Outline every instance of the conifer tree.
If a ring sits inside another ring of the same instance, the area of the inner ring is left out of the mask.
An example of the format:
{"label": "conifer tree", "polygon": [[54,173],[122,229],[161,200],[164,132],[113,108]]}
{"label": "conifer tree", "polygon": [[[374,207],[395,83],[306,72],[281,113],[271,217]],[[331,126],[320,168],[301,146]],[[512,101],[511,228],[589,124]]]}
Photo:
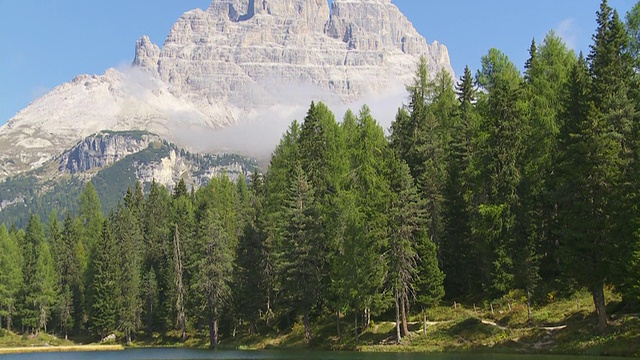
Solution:
{"label": "conifer tree", "polygon": [[112,230],[118,251],[118,258],[120,262],[118,271],[119,281],[118,316],[118,328],[124,332],[127,344],[131,344],[132,338],[132,334],[140,327],[142,307],[141,300],[141,255],[139,251],[142,241],[142,236],[136,220],[130,209],[119,204],[116,212],[112,221]]}
{"label": "conifer tree", "polygon": [[153,267],[155,274],[155,278],[157,282],[158,298],[156,307],[146,309],[154,312],[150,314],[153,324],[149,325],[153,330],[165,331],[173,321],[171,314],[173,307],[173,297],[174,283],[172,274],[173,270],[171,262],[173,255],[169,223],[170,196],[166,188],[153,181],[150,188],[149,194],[144,204],[143,221],[143,240],[145,255],[142,264],[143,273],[148,274]]}
{"label": "conifer tree", "polygon": [[473,76],[467,66],[456,87],[459,103],[451,133],[447,163],[446,181],[443,187],[443,206],[444,228],[439,250],[443,271],[448,275],[445,279],[445,285],[447,296],[454,299],[470,295],[473,290],[472,284],[476,283],[474,266],[477,256],[474,252],[471,233],[471,207],[469,201],[469,194],[471,190],[469,167],[473,150],[472,144],[473,130],[478,118],[474,103],[476,99]]}
{"label": "conifer tree", "polygon": [[19,297],[19,292],[21,288],[23,280],[22,275],[22,256],[16,236],[10,235],[4,224],[0,224],[0,329],[4,326],[11,331],[16,314],[16,307]]}
{"label": "conifer tree", "polygon": [[119,301],[121,294],[120,271],[121,262],[117,242],[112,233],[108,220],[104,220],[102,233],[101,244],[97,247],[94,259],[92,264],[93,270],[93,274],[91,286],[91,312],[90,317],[91,327],[96,334],[103,338],[110,332],[116,330],[117,326],[117,321]]}
{"label": "conifer tree", "polygon": [[402,333],[405,337],[409,335],[407,316],[409,302],[415,295],[415,283],[417,279],[417,237],[426,220],[421,200],[408,167],[402,160],[392,157],[391,163],[392,167],[390,183],[393,193],[390,211],[389,262],[389,282],[394,292],[396,311],[396,342],[401,343],[400,324],[402,324]]}
{"label": "conifer tree", "polygon": [[311,340],[310,319],[310,313],[317,301],[322,288],[324,252],[319,226],[317,219],[319,215],[317,205],[314,198],[314,190],[303,171],[301,166],[297,164],[290,182],[285,212],[290,220],[283,232],[283,237],[279,254],[280,259],[279,270],[283,285],[286,290],[286,301],[291,309],[303,315],[305,331],[305,338],[307,342]]}
{"label": "conifer tree", "polygon": [[86,184],[79,198],[78,217],[83,227],[84,235],[83,242],[91,256],[102,235],[102,229],[104,218],[99,197],[92,183],[89,180]]}
{"label": "conifer tree", "polygon": [[524,153],[524,137],[526,133],[526,126],[520,74],[505,54],[496,49],[491,49],[487,55],[482,57],[482,68],[476,76],[477,83],[488,92],[479,98],[479,107],[482,120],[478,127],[474,155],[471,162],[472,180],[475,183],[471,203],[474,209],[472,220],[472,231],[476,236],[477,252],[479,256],[479,271],[485,295],[500,296],[512,289],[514,282],[513,252],[516,235],[516,216],[519,199],[518,189],[522,176],[520,161]]}
{"label": "conifer tree", "polygon": [[231,293],[230,285],[232,277],[233,248],[231,242],[231,237],[224,228],[222,218],[216,211],[210,208],[206,208],[199,221],[198,242],[198,250],[201,256],[197,263],[198,271],[194,280],[194,290],[198,290],[203,295],[201,307],[205,310],[205,315],[209,331],[210,348],[215,348],[219,340],[219,322],[222,310],[229,300]]}
{"label": "conifer tree", "polygon": [[[236,311],[240,318],[249,322],[249,335],[257,334],[257,324],[260,319],[260,313],[265,309],[266,301],[264,262],[264,235],[260,222],[263,215],[263,188],[262,179],[256,169],[252,175],[247,199],[240,202],[247,203],[244,207],[245,215],[245,223],[236,252],[236,261],[234,271],[235,285],[233,290],[236,307]],[[239,194],[244,193],[243,186],[239,182]]]}

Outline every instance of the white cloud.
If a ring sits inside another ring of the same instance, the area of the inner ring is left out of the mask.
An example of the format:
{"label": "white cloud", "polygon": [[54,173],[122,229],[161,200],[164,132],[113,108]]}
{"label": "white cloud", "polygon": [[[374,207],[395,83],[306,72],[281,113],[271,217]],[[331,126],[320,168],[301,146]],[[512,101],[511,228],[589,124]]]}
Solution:
{"label": "white cloud", "polygon": [[576,20],[574,18],[570,18],[561,21],[556,27],[555,31],[557,35],[561,37],[569,48],[575,51],[577,51],[580,45],[578,40],[580,36],[581,30],[577,24]]}

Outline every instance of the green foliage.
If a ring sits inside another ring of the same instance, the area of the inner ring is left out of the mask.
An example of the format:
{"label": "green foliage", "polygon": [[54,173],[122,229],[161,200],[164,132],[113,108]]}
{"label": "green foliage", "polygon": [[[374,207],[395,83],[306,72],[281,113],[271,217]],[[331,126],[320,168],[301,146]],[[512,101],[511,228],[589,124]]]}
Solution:
{"label": "green foliage", "polygon": [[119,300],[121,295],[120,280],[121,271],[120,273],[121,260],[119,255],[117,242],[112,233],[108,220],[103,221],[102,233],[100,246],[96,250],[96,255],[92,262],[93,268],[93,275],[91,285],[91,301],[90,324],[92,330],[103,338],[110,332],[115,330],[117,326],[117,320]]}
{"label": "green foliage", "polygon": [[19,292],[22,286],[23,279],[22,272],[22,254],[16,236],[9,233],[4,225],[0,225],[0,319],[0,329],[4,326],[9,330],[11,330],[16,313],[16,309],[19,296]]}
{"label": "green foliage", "polygon": [[[371,321],[390,320],[394,303],[398,325],[401,311],[415,317],[419,307],[425,321],[442,300],[479,304],[478,310],[439,310],[456,319],[450,326],[438,325],[422,331],[440,338],[465,337],[484,347],[505,342],[513,333],[472,318],[476,314],[523,327],[560,318],[550,305],[542,314],[535,309],[547,303],[564,302],[585,287],[595,303],[601,332],[606,335],[608,286],[621,295],[619,308],[632,309],[640,300],[640,251],[638,190],[640,155],[637,55],[633,49],[636,6],[627,17],[627,29],[605,0],[597,14],[598,27],[588,59],[577,58],[552,31],[539,43],[532,41],[524,74],[498,49],[490,49],[475,77],[467,67],[455,88],[449,73],[430,73],[424,57],[417,66],[414,81],[407,87],[409,103],[399,108],[388,137],[364,105],[357,114],[348,110],[340,125],[325,103],[312,103],[302,123],[293,122],[274,152],[267,172],[233,182],[225,175],[208,180],[195,191],[181,180],[171,193],[158,183],[134,183],[135,164],[158,160],[173,151],[201,164],[223,163],[252,166],[234,155],[196,156],[163,141],[100,172],[80,194],[63,195],[78,179],[46,183],[57,195],[36,189],[43,184],[31,175],[10,179],[0,185],[4,200],[20,200],[40,213],[49,207],[40,200],[46,198],[67,209],[61,230],[57,213],[52,212],[46,234],[36,214],[27,219],[15,203],[0,213],[26,230],[0,228],[0,324],[37,332],[51,324],[65,333],[123,331],[129,343],[142,328],[153,342],[176,341],[176,327],[183,337],[208,330],[210,347],[229,337],[293,331],[288,343],[314,346],[332,333],[318,325],[333,319],[342,344],[369,343],[391,336],[391,323],[372,327]],[[589,316],[583,295],[578,316]],[[574,333],[600,345],[605,342],[584,334]],[[414,333],[410,341],[431,344]],[[105,223],[104,210],[116,209]],[[490,303],[499,309],[489,314]]]}

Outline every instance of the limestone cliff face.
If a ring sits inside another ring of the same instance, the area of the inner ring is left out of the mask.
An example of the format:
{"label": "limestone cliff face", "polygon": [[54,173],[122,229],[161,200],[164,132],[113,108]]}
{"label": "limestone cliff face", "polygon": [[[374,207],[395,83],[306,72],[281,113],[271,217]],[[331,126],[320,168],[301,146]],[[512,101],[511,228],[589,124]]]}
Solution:
{"label": "limestone cliff face", "polygon": [[[273,83],[285,89],[287,84],[310,84],[329,91],[324,96],[326,101],[337,100],[347,104],[368,95],[381,93],[393,82],[408,83],[412,78],[416,61],[422,55],[427,57],[432,74],[443,68],[452,73],[447,48],[435,42],[430,46],[390,0],[335,0],[330,8],[326,0],[214,0],[207,11],[195,10],[187,13],[180,18],[171,30],[160,53],[157,72],[161,79],[169,85],[172,93],[186,97],[205,113],[212,106],[221,102],[227,102],[240,109],[250,104],[253,108],[287,101],[272,95]],[[231,111],[225,122],[234,123],[239,113]],[[146,53],[148,45],[136,51]]]}
{"label": "limestone cliff face", "polygon": [[127,178],[126,173],[130,172],[142,183],[150,183],[154,181],[171,189],[183,178],[189,186],[198,187],[206,183],[213,177],[224,173],[234,180],[241,174],[247,176],[255,169],[255,163],[248,159],[231,155],[197,155],[191,154],[173,144],[167,142],[157,135],[138,131],[126,131],[122,132],[104,131],[85,138],[72,148],[64,152],[56,161],[59,174],[67,173],[75,175],[85,179],[89,179],[120,161],[127,162],[118,170],[113,170],[115,179],[120,177]]}
{"label": "limestone cliff face", "polygon": [[[279,113],[290,114],[307,107],[311,100],[322,100],[331,106],[355,103],[369,96],[383,96],[392,88],[401,88],[412,80],[419,56],[426,56],[432,76],[440,69],[452,72],[446,47],[435,42],[429,44],[390,0],[333,0],[330,8],[327,0],[213,0],[207,10],[196,9],[185,13],[175,23],[161,48],[144,35],[137,41],[132,69],[109,69],[102,75],[82,75],[57,87],[22,110],[0,128],[0,178],[36,168],[54,158],[86,137],[102,130],[146,130],[189,149],[189,132],[216,131],[243,121],[269,119],[270,109],[277,108]],[[205,150],[215,152],[221,150],[213,143]],[[72,166],[87,166],[92,164],[80,163]]]}
{"label": "limestone cliff face", "polygon": [[86,172],[92,169],[106,167],[124,158],[129,155],[137,153],[149,147],[152,142],[161,142],[160,136],[143,133],[124,133],[102,132],[86,138],[74,147],[62,155],[59,160],[59,171],[73,174]]}

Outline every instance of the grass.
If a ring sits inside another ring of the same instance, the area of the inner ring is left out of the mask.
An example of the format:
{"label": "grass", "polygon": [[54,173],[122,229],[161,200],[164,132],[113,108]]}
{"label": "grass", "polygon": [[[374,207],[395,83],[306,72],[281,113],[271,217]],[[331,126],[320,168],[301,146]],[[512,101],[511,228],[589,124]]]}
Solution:
{"label": "grass", "polygon": [[493,313],[488,304],[477,305],[475,309],[472,305],[442,306],[427,310],[428,326],[424,335],[422,330],[421,315],[410,319],[410,335],[404,338],[401,344],[395,344],[395,322],[373,322],[360,336],[356,343],[351,319],[346,318],[341,321],[342,336],[338,337],[334,318],[319,319],[312,329],[313,338],[309,344],[305,343],[303,325],[297,324],[286,334],[269,334],[262,336],[243,337],[224,343],[227,348],[244,349],[283,348],[288,349],[310,348],[324,350],[389,351],[447,352],[469,352],[558,354],[640,356],[640,321],[637,316],[615,313],[620,300],[613,293],[607,292],[608,310],[612,320],[606,334],[597,335],[597,321],[589,293],[582,292],[568,299],[551,298],[546,306],[533,306],[531,322],[527,318],[527,309],[523,299],[513,300],[514,296],[496,301]]}
{"label": "grass", "polygon": [[97,344],[81,345],[76,344],[72,341],[61,339],[49,334],[41,333],[37,335],[21,335],[5,330],[0,330],[0,354],[22,353],[43,352],[57,352],[80,351],[105,351],[122,350],[123,346],[118,344],[106,345]]}
{"label": "grass", "polygon": [[[597,318],[594,312],[590,294],[582,292],[569,299],[557,299],[552,296],[544,306],[533,306],[532,319],[528,322],[526,305],[521,297],[511,296],[495,302],[491,312],[490,304],[473,305],[441,306],[427,310],[428,325],[423,335],[421,315],[409,319],[409,336],[404,337],[401,344],[395,344],[395,322],[374,320],[355,340],[352,315],[340,319],[341,336],[338,336],[334,315],[318,319],[312,326],[312,339],[308,344],[305,340],[303,326],[299,320],[288,332],[278,332],[273,328],[263,329],[260,335],[240,335],[236,337],[223,339],[219,349],[300,349],[374,351],[460,352],[520,353],[631,356],[640,356],[640,321],[637,314],[625,314],[620,309],[620,299],[608,291],[608,312],[611,316],[610,325],[605,334],[597,335]],[[180,343],[180,335],[178,331],[146,337],[140,332],[132,347],[161,346],[203,348],[208,346],[208,335],[205,331],[189,333],[185,344]],[[0,332],[0,347],[42,347],[46,342],[57,347],[75,344],[43,334],[38,337],[22,337],[13,333],[3,336]]]}

